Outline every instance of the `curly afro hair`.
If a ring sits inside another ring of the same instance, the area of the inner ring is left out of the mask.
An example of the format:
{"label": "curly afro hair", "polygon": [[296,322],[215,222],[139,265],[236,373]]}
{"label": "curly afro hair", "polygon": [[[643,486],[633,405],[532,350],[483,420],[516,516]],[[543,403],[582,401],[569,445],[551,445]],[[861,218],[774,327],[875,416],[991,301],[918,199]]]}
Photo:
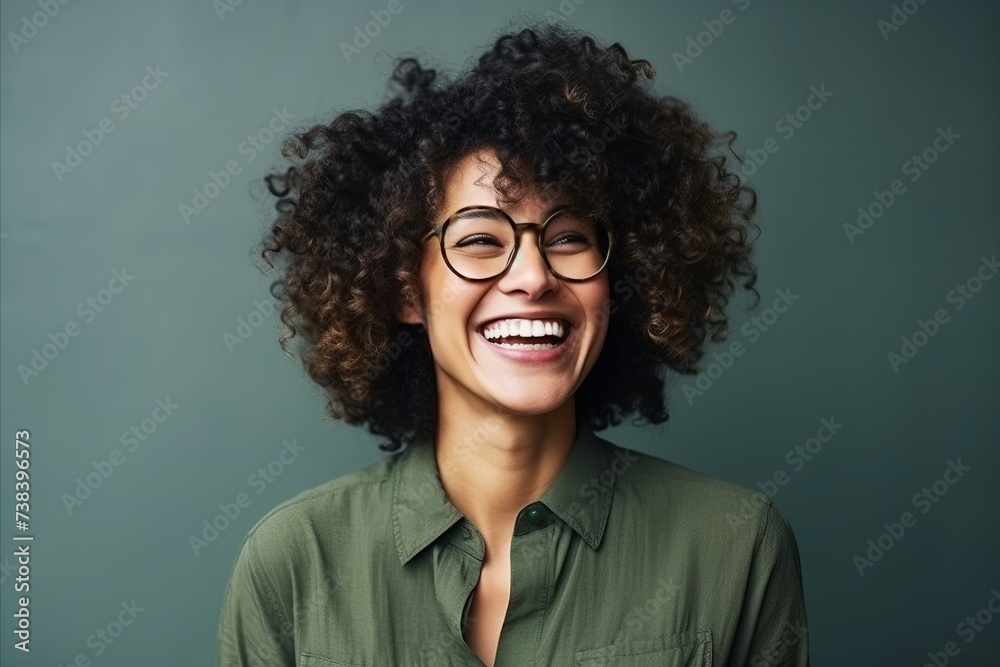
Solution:
{"label": "curly afro hair", "polygon": [[352,110],[286,138],[281,153],[291,165],[265,179],[278,212],[259,253],[273,269],[269,254],[277,254],[279,275],[270,293],[283,304],[281,346],[287,355],[287,340],[301,334],[300,355],[307,374],[324,389],[328,415],[386,438],[378,447],[386,452],[433,440],[437,419],[436,386],[430,349],[423,327],[397,321],[400,304],[417,299],[420,240],[438,216],[445,173],[464,156],[489,147],[501,161],[493,186],[505,201],[517,201],[525,186],[540,187],[544,199],[566,194],[572,201],[606,217],[616,244],[607,268],[612,297],[608,311],[608,332],[599,358],[575,395],[577,417],[597,431],[619,423],[629,413],[656,425],[667,420],[664,378],[667,367],[681,374],[696,374],[705,339],[724,341],[729,330],[725,308],[738,283],[759,300],[749,235],[757,205],[757,194],[727,167],[721,144],[731,151],[736,132],[718,133],[697,117],[689,104],[673,96],[657,96],[646,88],[655,71],[647,60],[630,60],[620,43],[602,47],[593,37],[559,25],[535,25],[501,37],[467,69],[446,82],[412,58],[398,58],[391,76],[396,94],[375,112]]}

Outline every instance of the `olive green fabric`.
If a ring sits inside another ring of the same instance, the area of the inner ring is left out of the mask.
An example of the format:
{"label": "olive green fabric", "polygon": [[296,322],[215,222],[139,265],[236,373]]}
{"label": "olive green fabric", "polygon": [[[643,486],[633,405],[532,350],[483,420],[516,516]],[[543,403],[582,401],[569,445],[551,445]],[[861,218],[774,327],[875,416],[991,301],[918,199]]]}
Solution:
{"label": "olive green fabric", "polygon": [[[766,496],[663,460],[619,447],[579,424],[572,452],[552,487],[518,513],[512,541],[510,597],[494,664],[498,667],[581,665],[808,666],[807,623],[798,550],[791,526]],[[486,549],[479,531],[449,502],[441,486],[432,444],[417,445],[289,499],[262,518],[245,538],[227,584],[218,637],[218,665],[389,666],[430,665],[483,665],[464,642],[461,630]]]}

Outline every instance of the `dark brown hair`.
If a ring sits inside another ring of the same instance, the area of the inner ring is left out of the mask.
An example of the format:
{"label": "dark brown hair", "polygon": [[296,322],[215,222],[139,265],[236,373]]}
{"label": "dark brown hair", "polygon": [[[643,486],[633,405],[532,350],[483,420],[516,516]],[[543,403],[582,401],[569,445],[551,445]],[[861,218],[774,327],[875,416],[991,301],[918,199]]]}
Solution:
{"label": "dark brown hair", "polygon": [[433,439],[437,416],[433,362],[423,328],[396,320],[399,305],[418,296],[419,239],[428,230],[441,202],[443,174],[461,158],[486,146],[496,151],[502,166],[493,186],[507,199],[516,200],[525,185],[541,186],[546,197],[568,194],[575,202],[607,217],[616,245],[607,269],[612,298],[608,312],[608,333],[599,359],[575,395],[577,416],[597,431],[619,423],[629,413],[656,424],[668,420],[663,383],[667,367],[685,375],[697,372],[705,339],[724,340],[727,330],[726,306],[738,282],[759,299],[749,237],[757,196],[713,149],[732,146],[736,133],[719,133],[697,118],[688,102],[650,91],[654,70],[646,60],[630,60],[620,44],[603,47],[592,37],[559,25],[537,25],[499,37],[477,63],[446,82],[411,58],[399,59],[390,78],[398,92],[375,112],[353,109],[287,138],[281,152],[292,166],[267,178],[270,193],[277,197],[277,217],[262,243],[261,257],[280,272],[270,291],[283,303],[281,347],[300,334],[300,352],[307,374],[324,389],[329,415],[388,439],[380,447],[387,451]]}

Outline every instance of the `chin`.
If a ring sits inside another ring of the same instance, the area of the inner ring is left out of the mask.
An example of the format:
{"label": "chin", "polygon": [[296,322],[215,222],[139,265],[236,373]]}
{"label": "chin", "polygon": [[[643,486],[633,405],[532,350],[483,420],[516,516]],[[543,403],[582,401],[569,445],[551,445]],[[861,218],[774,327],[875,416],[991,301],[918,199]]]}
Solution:
{"label": "chin", "polygon": [[572,399],[572,395],[561,391],[550,393],[542,393],[532,392],[526,393],[513,390],[509,393],[505,392],[501,393],[493,391],[488,394],[494,404],[501,406],[504,411],[525,416],[530,416],[546,414],[555,411],[564,405],[566,401]]}

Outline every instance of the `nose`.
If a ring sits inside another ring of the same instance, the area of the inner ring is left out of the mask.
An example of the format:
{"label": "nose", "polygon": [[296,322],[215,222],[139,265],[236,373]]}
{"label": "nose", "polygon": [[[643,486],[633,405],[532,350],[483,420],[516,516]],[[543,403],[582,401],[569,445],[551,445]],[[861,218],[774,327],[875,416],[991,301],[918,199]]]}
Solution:
{"label": "nose", "polygon": [[558,278],[551,272],[538,246],[538,229],[522,229],[520,233],[520,239],[516,253],[510,266],[501,279],[499,286],[502,291],[511,291],[519,289],[533,296],[540,295],[550,290],[558,289],[560,283]]}

